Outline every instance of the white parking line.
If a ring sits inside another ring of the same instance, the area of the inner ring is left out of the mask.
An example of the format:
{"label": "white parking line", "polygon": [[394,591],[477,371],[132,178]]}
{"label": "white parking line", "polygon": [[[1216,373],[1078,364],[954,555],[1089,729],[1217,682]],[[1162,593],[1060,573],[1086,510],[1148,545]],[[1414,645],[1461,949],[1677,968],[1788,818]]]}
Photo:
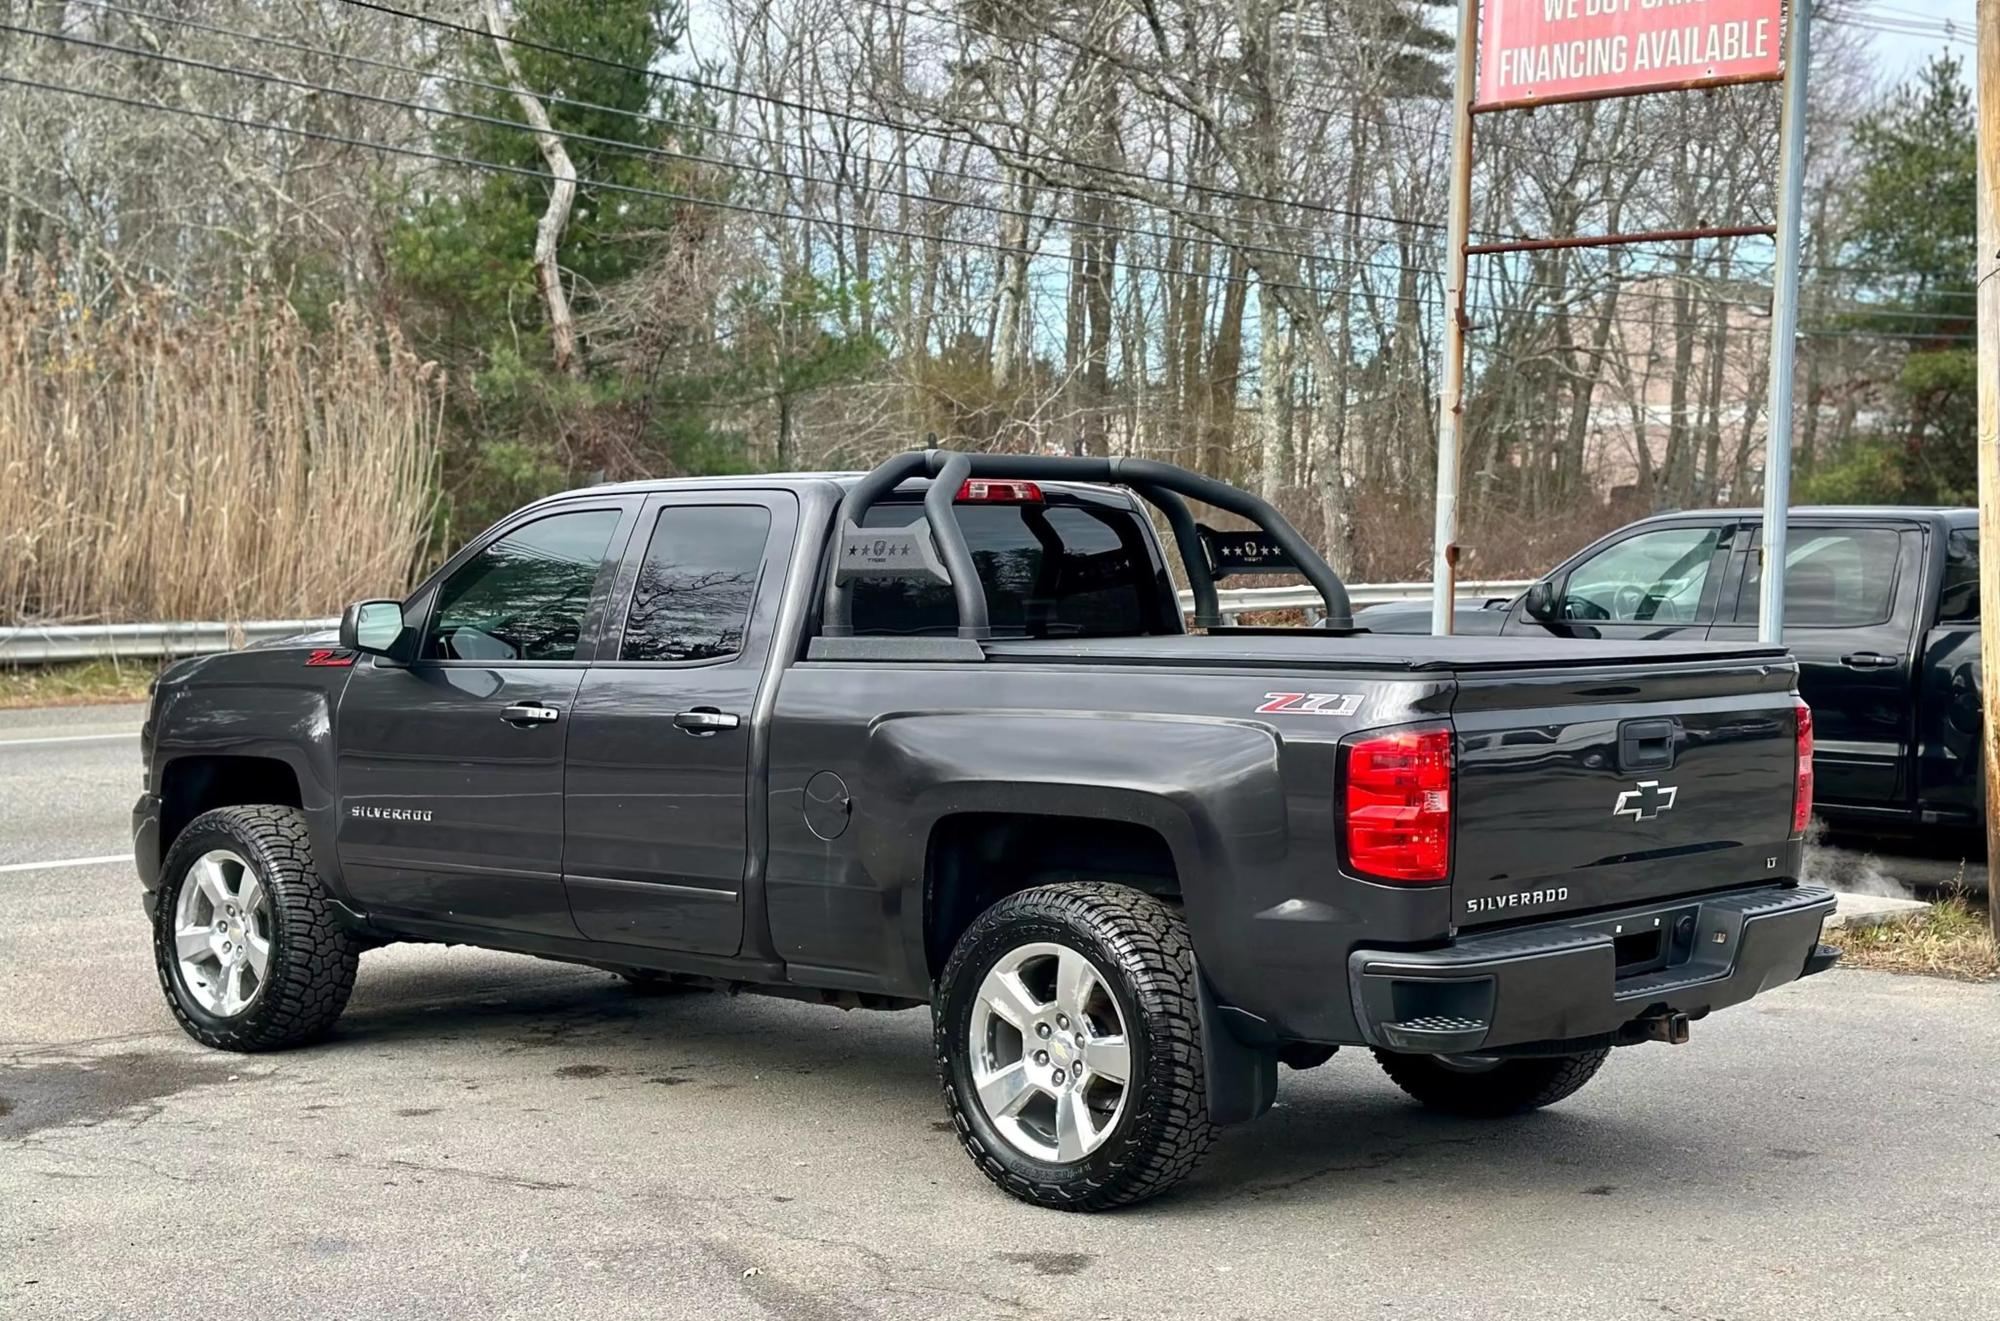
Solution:
{"label": "white parking line", "polygon": [[138,731],[124,731],[126,732],[65,736],[42,737],[19,739],[0,739],[0,747],[103,741],[134,738],[138,737]]}
{"label": "white parking line", "polygon": [[0,873],[8,873],[102,865],[130,861],[132,855],[127,853],[41,862],[17,863],[0,865]]}

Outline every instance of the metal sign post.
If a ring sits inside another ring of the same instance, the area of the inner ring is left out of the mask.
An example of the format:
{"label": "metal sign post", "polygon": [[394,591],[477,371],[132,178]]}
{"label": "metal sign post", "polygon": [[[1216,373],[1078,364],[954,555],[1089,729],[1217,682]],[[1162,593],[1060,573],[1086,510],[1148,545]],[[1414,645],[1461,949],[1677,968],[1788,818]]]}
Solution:
{"label": "metal sign post", "polygon": [[1786,44],[1778,209],[1777,261],[1774,282],[1763,525],[1763,571],[1759,601],[1759,641],[1782,642],[1793,417],[1793,392],[1801,250],[1802,197],[1804,185],[1807,68],[1812,0],[1791,0],[1791,15]]}
{"label": "metal sign post", "polygon": [[[2000,801],[2000,548],[2000,449],[2000,0],[1979,0],[1977,15],[1977,192],[1976,340],[1978,512],[1982,553],[1979,562],[1981,665],[1981,714],[1985,824],[1989,863],[2000,858],[2000,816],[1991,807]],[[2000,887],[1988,882],[1988,908],[1996,940],[2000,940]]]}
{"label": "metal sign post", "polygon": [[[1604,0],[1460,0],[1445,281],[1444,361],[1438,417],[1432,632],[1441,636],[1453,632],[1465,391],[1467,258],[1529,251],[1766,235],[1776,236],[1781,251],[1773,318],[1771,455],[1766,476],[1766,542],[1781,565],[1789,478],[1791,381],[1797,310],[1807,38],[1810,0],[1795,0],[1782,69],[1777,44],[1782,0],[1705,0],[1696,13],[1677,4]],[[1656,92],[1681,92],[1786,81],[1779,226],[1726,226],[1469,243],[1474,115]],[[1782,622],[1782,578],[1768,574],[1763,590],[1765,628],[1775,631]]]}

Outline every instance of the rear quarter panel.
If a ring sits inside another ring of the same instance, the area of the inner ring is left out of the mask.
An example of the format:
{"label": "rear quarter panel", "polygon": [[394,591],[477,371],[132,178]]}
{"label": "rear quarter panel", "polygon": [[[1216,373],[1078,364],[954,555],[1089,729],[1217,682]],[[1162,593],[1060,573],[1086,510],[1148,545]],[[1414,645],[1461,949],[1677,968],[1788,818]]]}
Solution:
{"label": "rear quarter panel", "polygon": [[[926,854],[939,823],[960,812],[1016,812],[1115,820],[1153,828],[1172,850],[1202,969],[1226,1001],[1264,1017],[1337,1022],[1346,1014],[1345,943],[1364,930],[1377,942],[1438,937],[1447,928],[1448,893],[1376,886],[1339,873],[1333,772],[1338,741],[1346,732],[1443,714],[1450,685],[1427,679],[1005,663],[921,666],[808,662],[788,669],[777,704],[770,772],[768,906],[773,941],[798,980],[921,997],[930,991],[924,936]],[[1357,700],[1349,716],[1256,713],[1279,690],[1353,693]],[[821,793],[836,775],[852,800],[846,831],[826,840],[807,822],[807,783]]]}

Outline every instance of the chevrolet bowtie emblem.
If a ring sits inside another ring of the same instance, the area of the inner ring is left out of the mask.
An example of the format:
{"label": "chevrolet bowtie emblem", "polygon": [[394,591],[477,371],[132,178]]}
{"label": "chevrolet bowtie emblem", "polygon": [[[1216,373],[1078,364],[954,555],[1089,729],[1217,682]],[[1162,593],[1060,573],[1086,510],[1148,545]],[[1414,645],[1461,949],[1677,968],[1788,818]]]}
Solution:
{"label": "chevrolet bowtie emblem", "polygon": [[1620,792],[1613,810],[1615,816],[1630,815],[1635,822],[1653,819],[1674,807],[1678,792],[1677,786],[1661,786],[1658,781],[1639,781],[1636,788]]}

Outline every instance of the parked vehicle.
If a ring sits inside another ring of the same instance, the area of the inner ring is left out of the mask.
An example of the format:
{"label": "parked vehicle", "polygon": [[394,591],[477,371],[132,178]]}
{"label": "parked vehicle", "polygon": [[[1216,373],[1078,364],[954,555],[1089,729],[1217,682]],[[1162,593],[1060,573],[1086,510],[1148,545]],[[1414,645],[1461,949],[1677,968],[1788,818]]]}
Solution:
{"label": "parked vehicle", "polygon": [[[900,456],[871,473],[653,482],[579,490],[524,508],[463,549],[406,599],[350,606],[337,637],[311,637],[181,664],[162,676],[145,729],[146,789],[135,810],[136,849],[165,997],[191,1036],[225,1050],[267,1050],[322,1036],[343,1010],[362,948],[393,939],[462,942],[600,966],[637,980],[717,983],[879,1009],[930,1005],[946,1107],[977,1168],[1016,1197],[1055,1208],[1098,1209],[1158,1194],[1191,1171],[1222,1124],[1249,1120],[1272,1103],[1278,1062],[1306,1068],[1363,1045],[1416,1100],[1458,1114],[1505,1115],[1557,1102],[1587,1082],[1614,1046],[1686,1039],[1690,1021],[1832,964],[1818,937],[1831,893],[1796,882],[1810,794],[1810,726],[1784,652],[1744,638],[1679,646],[1522,638],[1381,638],[1353,632],[1342,583],[1271,507],[1232,488],[1157,462],[923,453]],[[1211,567],[1281,559],[1320,588],[1330,628],[1221,629]],[[1210,634],[1186,633],[1162,552],[1135,495],[1164,512]],[[1184,495],[1248,517],[1261,534],[1210,534],[1193,523]]]}
{"label": "parked vehicle", "polygon": [[[1977,515],[1974,509],[1828,507],[1789,512],[1784,642],[1799,662],[1801,694],[1814,712],[1816,810],[1836,822],[1866,827],[1983,829]],[[1457,611],[1454,628],[1470,634],[1596,639],[1741,641],[1756,637],[1761,579],[1761,510],[1716,510],[1668,514],[1630,524],[1580,551],[1520,596]],[[1429,602],[1397,602],[1362,610],[1356,620],[1375,632],[1429,632]]]}

